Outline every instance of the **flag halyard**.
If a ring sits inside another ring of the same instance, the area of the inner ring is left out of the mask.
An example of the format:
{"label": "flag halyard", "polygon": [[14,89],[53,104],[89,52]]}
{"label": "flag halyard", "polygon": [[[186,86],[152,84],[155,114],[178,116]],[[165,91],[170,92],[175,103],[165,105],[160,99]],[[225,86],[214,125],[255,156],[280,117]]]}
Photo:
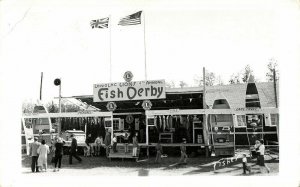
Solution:
{"label": "flag halyard", "polygon": [[102,28],[100,29],[104,28],[108,28],[109,17],[105,18],[95,20],[91,20],[90,24],[92,28],[92,29],[97,28]]}
{"label": "flag halyard", "polygon": [[141,17],[142,11],[137,12],[135,13],[120,19],[119,23],[118,24],[118,25],[125,26],[134,25],[141,24]]}

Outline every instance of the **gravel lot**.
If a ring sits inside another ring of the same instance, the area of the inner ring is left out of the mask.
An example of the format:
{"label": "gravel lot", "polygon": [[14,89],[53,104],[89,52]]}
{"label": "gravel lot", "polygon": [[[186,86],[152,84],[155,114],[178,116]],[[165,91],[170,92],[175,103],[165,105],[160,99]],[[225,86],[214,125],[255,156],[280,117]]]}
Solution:
{"label": "gravel lot", "polygon": [[[80,164],[75,158],[73,161],[73,165],[68,165],[68,155],[63,155],[62,168],[59,172],[53,172],[53,165],[48,164],[48,172],[32,173],[30,168],[31,158],[23,154],[22,159],[22,174],[33,176],[39,175],[46,176],[98,176],[148,176],[183,176],[187,175],[191,176],[198,175],[202,175],[211,176],[215,175],[240,176],[277,175],[279,172],[279,160],[276,155],[266,156],[266,164],[270,167],[271,171],[270,173],[259,173],[259,167],[255,164],[255,160],[248,159],[250,165],[253,173],[244,175],[242,169],[241,158],[225,166],[217,167],[215,172],[214,170],[213,164],[221,158],[219,157],[214,157],[208,158],[202,157],[188,158],[188,165],[179,165],[175,163],[179,161],[179,157],[170,157],[164,158],[160,164],[155,164],[155,158],[151,157],[149,159],[145,158],[140,158],[138,162],[131,160],[112,159],[111,161],[104,157],[80,157],[84,160]],[[50,163],[51,156],[48,156],[48,163]]]}

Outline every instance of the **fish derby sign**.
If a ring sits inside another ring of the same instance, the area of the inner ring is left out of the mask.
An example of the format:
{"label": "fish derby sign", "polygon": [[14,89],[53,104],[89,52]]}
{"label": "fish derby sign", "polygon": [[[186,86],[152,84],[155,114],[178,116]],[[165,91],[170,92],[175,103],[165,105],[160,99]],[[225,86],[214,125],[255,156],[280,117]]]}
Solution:
{"label": "fish derby sign", "polygon": [[93,89],[93,101],[96,102],[121,101],[124,100],[135,100],[158,99],[162,99],[166,98],[165,87],[165,81],[163,80],[151,80],[147,81],[125,82],[114,83],[94,84]]}

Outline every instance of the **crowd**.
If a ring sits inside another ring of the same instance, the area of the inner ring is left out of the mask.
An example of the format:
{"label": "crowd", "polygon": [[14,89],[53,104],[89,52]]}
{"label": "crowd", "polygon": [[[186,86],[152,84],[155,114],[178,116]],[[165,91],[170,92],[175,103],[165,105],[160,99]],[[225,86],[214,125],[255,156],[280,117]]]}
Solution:
{"label": "crowd", "polygon": [[[86,146],[84,154],[86,156],[100,156],[101,148],[105,148],[105,153],[108,157],[111,147],[113,152],[117,152],[117,139],[115,135],[113,135],[113,139],[111,141],[111,135],[107,130],[104,140],[103,140],[102,136],[98,136],[94,141],[92,141],[90,133],[86,139]],[[31,170],[34,172],[47,171],[47,156],[50,152],[50,147],[46,144],[45,140],[41,140],[41,143],[39,142],[37,137],[35,137],[34,142],[30,144],[29,154],[32,158]],[[51,161],[54,165],[54,172],[59,171],[61,167],[61,162],[63,154],[63,146],[65,142],[61,137],[56,137],[53,143],[51,148],[53,153],[54,153]],[[252,156],[256,155],[257,159],[257,165],[259,165],[260,170],[261,174],[263,169],[266,169],[269,174],[270,170],[269,168],[265,163],[264,154],[265,156],[265,151],[264,140],[263,139],[257,140],[254,146],[254,153],[252,153]],[[69,164],[72,164],[72,157],[76,158],[80,163],[82,160],[77,154],[77,141],[73,134],[71,134],[71,145],[69,151]],[[186,143],[186,139],[182,138],[182,143],[180,147],[181,153],[179,164],[187,164]],[[132,136],[132,147],[133,145],[132,156],[137,158],[137,150],[139,146],[138,142],[137,133]],[[156,146],[156,157],[155,162],[160,164],[163,152],[162,147],[159,140]],[[246,174],[246,170],[251,174],[251,167],[247,163],[247,159],[246,154],[243,154],[242,162],[243,170],[243,174]],[[125,153],[128,152],[128,136],[126,133],[124,137],[125,141],[124,146]]]}

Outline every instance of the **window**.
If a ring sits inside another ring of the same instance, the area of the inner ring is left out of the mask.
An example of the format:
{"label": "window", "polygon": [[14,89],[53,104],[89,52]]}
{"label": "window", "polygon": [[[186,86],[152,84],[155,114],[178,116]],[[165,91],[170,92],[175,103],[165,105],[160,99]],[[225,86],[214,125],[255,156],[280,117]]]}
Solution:
{"label": "window", "polygon": [[279,123],[279,115],[277,114],[271,114],[271,126],[277,126]]}
{"label": "window", "polygon": [[244,115],[236,115],[237,119],[236,127],[246,127],[246,116]]}
{"label": "window", "polygon": [[115,130],[119,130],[119,128],[120,122],[119,124],[120,119],[118,117],[117,119],[113,119],[113,129]]}
{"label": "window", "polygon": [[149,116],[148,121],[148,126],[155,126],[154,117],[152,117],[150,118]]}
{"label": "window", "polygon": [[109,118],[105,118],[105,128],[110,128],[111,126],[111,119]]}

